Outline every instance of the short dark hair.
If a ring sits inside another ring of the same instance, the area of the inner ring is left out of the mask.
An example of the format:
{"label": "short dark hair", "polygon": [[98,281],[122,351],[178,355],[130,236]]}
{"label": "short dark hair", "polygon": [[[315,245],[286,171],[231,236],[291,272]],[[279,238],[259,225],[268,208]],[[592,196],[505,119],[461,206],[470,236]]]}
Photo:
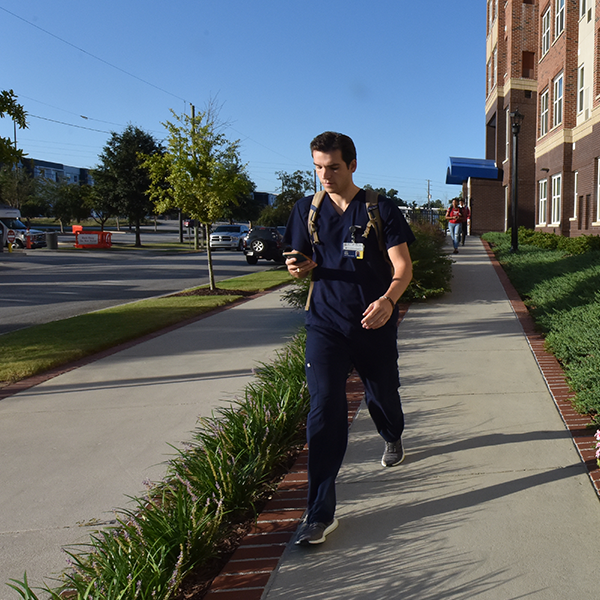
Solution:
{"label": "short dark hair", "polygon": [[327,131],[315,137],[310,143],[311,155],[314,151],[327,152],[331,152],[336,150],[340,150],[342,154],[342,158],[348,167],[352,161],[356,159],[356,149],[353,141],[349,136],[336,132]]}

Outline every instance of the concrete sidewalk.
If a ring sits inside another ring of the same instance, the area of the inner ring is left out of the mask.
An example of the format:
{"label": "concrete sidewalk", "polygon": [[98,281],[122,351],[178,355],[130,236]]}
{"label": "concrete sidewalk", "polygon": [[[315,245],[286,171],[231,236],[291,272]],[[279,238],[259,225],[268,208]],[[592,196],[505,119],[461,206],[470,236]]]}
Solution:
{"label": "concrete sidewalk", "polygon": [[323,599],[504,600],[522,598],[546,600],[576,600],[599,597],[597,571],[600,560],[600,503],[582,462],[554,404],[514,312],[479,240],[470,238],[455,260],[452,293],[437,301],[412,305],[399,330],[400,363],[403,401],[407,417],[405,441],[407,457],[401,466],[384,470],[379,463],[384,444],[374,430],[366,409],[360,413],[352,426],[349,447],[337,484],[340,526],[322,546],[305,548],[289,545],[262,598],[266,600]]}
{"label": "concrete sidewalk", "polygon": [[176,453],[168,444],[178,447],[190,438],[198,417],[210,415],[213,410],[239,395],[252,377],[252,369],[262,362],[269,361],[303,323],[303,315],[281,303],[281,292],[267,294],[52,379],[0,402],[0,600],[19,599],[18,594],[3,584],[12,579],[21,579],[26,570],[31,584],[37,586],[62,572],[67,566],[61,546],[88,542],[91,531],[113,519],[113,508],[129,506],[127,496],[139,495],[144,490],[143,479],[160,480],[165,472],[165,462]]}

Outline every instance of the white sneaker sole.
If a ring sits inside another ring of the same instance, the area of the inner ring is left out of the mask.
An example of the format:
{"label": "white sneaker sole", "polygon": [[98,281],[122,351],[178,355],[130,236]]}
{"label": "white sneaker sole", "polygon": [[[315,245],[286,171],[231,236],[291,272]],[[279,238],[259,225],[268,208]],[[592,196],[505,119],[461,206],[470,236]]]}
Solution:
{"label": "white sneaker sole", "polygon": [[309,541],[309,544],[320,544],[326,541],[326,536],[330,533],[337,529],[339,524],[339,521],[334,517],[333,521],[332,522],[324,531],[322,536],[319,540],[315,540]]}

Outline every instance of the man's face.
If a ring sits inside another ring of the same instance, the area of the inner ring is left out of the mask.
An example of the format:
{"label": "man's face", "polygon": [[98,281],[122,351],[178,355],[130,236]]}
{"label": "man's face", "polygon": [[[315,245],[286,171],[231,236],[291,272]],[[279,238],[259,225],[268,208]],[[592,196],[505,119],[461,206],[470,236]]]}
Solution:
{"label": "man's face", "polygon": [[313,158],[315,169],[324,190],[329,193],[342,194],[350,188],[353,183],[352,176],[356,169],[356,160],[352,161],[348,167],[342,157],[342,153],[340,149],[329,152],[313,151]]}

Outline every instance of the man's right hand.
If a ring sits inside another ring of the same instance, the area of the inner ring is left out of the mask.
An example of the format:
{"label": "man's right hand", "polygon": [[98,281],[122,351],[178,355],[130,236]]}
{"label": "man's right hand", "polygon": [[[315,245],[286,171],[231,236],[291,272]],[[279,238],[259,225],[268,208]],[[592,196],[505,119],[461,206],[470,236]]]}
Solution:
{"label": "man's right hand", "polygon": [[[291,257],[286,259],[286,265],[290,274],[294,277],[300,279],[306,277],[317,265],[313,260],[307,257],[304,261],[298,262],[296,258]],[[295,250],[292,252],[302,254]]]}

